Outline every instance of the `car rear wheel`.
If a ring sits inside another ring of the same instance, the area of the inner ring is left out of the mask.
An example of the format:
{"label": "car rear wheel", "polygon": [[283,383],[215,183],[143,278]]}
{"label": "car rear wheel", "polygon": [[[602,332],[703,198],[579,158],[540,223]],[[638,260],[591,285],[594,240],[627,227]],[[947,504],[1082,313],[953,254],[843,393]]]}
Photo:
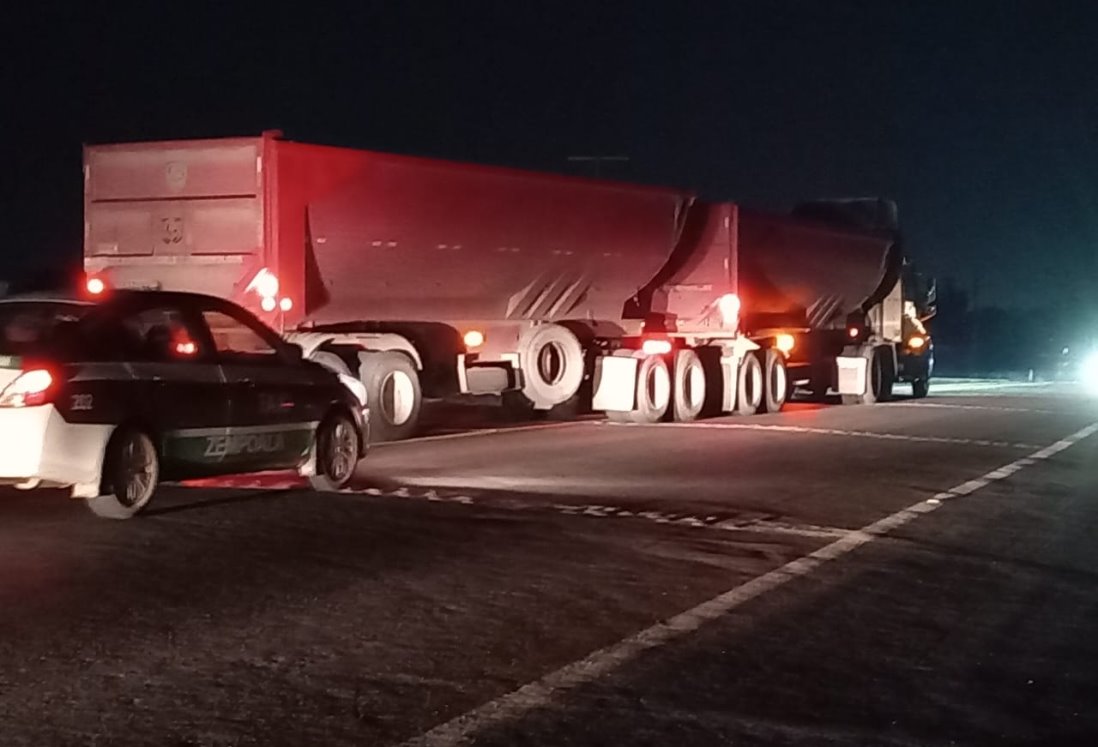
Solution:
{"label": "car rear wheel", "polygon": [[137,428],[123,428],[118,431],[110,441],[105,455],[101,495],[88,499],[86,503],[91,511],[99,517],[112,519],[129,519],[144,509],[152,499],[159,481],[160,464],[155,445],[147,434]]}
{"label": "car rear wheel", "polygon": [[360,432],[350,417],[342,413],[334,413],[322,422],[316,434],[316,474],[310,477],[310,483],[315,490],[327,492],[337,491],[347,486],[353,478],[360,454]]}

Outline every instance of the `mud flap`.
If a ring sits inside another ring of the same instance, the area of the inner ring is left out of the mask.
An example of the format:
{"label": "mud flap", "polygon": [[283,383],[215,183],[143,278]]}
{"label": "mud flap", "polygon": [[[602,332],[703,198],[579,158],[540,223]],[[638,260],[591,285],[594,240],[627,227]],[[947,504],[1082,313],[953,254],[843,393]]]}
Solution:
{"label": "mud flap", "polygon": [[600,356],[595,362],[592,408],[596,411],[612,411],[627,412],[633,410],[636,404],[636,384],[639,359],[631,356]]}
{"label": "mud flap", "polygon": [[838,391],[840,395],[851,395],[860,396],[866,394],[868,381],[867,360],[864,356],[852,357],[841,356],[836,358],[837,367]]}

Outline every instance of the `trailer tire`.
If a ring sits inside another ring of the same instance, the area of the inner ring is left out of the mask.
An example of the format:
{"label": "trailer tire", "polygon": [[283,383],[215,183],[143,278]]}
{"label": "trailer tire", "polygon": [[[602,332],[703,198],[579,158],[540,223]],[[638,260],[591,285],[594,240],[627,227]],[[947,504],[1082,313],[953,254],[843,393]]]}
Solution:
{"label": "trailer tire", "polygon": [[891,351],[887,346],[881,345],[870,349],[864,354],[867,358],[867,391],[861,395],[851,395],[847,394],[842,396],[843,404],[875,404],[881,402],[886,402],[891,399],[895,376],[893,361]]}
{"label": "trailer tire", "polygon": [[758,355],[753,352],[747,354],[741,362],[737,374],[736,413],[740,415],[754,415],[760,408],[764,394],[765,384],[763,365]]}
{"label": "trailer tire", "polygon": [[622,423],[650,424],[660,422],[666,415],[670,407],[672,396],[671,374],[665,357],[660,355],[654,355],[641,358],[637,369],[636,390],[636,407],[629,411],[607,411],[607,418],[613,422]]}
{"label": "trailer tire", "polygon": [[760,403],[759,411],[765,413],[779,413],[789,397],[792,390],[784,357],[781,352],[773,349],[767,349],[764,354],[764,391]]}
{"label": "trailer tire", "polygon": [[706,372],[697,353],[692,348],[676,351],[674,356],[670,414],[675,422],[688,422],[696,420],[703,412],[707,400]]}
{"label": "trailer tire", "polygon": [[360,353],[360,378],[366,389],[369,412],[370,440],[374,442],[397,441],[412,437],[418,428],[422,401],[422,391],[418,373],[412,361],[403,353],[389,351]]}
{"label": "trailer tire", "polygon": [[523,376],[523,394],[536,410],[547,410],[567,402],[577,395],[584,380],[586,361],[583,347],[575,333],[560,324],[544,324],[530,328],[523,333],[519,342],[519,358]]}

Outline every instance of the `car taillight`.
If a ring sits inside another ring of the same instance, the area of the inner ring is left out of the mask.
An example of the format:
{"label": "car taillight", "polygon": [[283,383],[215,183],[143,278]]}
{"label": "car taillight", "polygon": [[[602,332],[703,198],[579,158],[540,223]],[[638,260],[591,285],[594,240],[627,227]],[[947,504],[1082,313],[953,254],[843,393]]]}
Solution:
{"label": "car taillight", "polygon": [[50,372],[44,369],[33,369],[24,372],[7,386],[0,394],[0,407],[16,408],[37,406],[48,403],[52,399],[54,379]]}

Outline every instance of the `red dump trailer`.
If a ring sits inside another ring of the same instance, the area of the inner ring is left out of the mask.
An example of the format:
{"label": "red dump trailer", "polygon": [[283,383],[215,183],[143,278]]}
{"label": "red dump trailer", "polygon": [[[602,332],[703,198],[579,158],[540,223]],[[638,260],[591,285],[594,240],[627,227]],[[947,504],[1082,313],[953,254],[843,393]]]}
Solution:
{"label": "red dump trailer", "polygon": [[301,346],[306,356],[361,378],[371,399],[373,434],[388,440],[413,434],[424,399],[497,394],[506,404],[540,411],[594,408],[621,422],[689,421],[707,413],[780,410],[790,389],[786,365],[794,330],[805,331],[804,321],[746,329],[737,276],[742,213],[733,203],[707,203],[686,192],[292,142],[270,132],[258,137],[100,145],[85,148],[85,269],[95,288],[141,287],[200,291],[240,302]]}

